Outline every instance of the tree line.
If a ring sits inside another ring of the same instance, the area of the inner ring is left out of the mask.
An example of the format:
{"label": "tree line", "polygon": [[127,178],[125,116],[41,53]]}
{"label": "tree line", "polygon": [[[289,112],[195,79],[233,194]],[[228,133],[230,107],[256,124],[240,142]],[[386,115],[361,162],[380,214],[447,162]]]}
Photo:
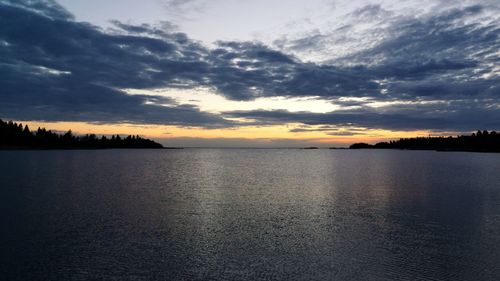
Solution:
{"label": "tree line", "polygon": [[63,134],[58,134],[44,128],[39,128],[35,131],[31,131],[27,125],[23,126],[20,122],[19,124],[11,121],[7,122],[0,119],[0,148],[21,148],[44,149],[83,149],[128,148],[163,148],[162,145],[151,140],[142,138],[137,135],[135,136],[130,135],[122,138],[120,135],[113,135],[110,137],[103,136],[99,137],[94,134],[88,134],[81,136],[74,135],[71,130]]}
{"label": "tree line", "polygon": [[422,150],[454,151],[464,151],[487,152],[500,152],[500,133],[493,131],[489,132],[485,130],[483,131],[478,131],[469,135],[461,135],[454,137],[427,137],[407,138],[403,138],[399,140],[387,142],[380,142],[374,145],[363,143],[356,143],[350,146],[351,149],[369,148],[384,149],[399,149]]}

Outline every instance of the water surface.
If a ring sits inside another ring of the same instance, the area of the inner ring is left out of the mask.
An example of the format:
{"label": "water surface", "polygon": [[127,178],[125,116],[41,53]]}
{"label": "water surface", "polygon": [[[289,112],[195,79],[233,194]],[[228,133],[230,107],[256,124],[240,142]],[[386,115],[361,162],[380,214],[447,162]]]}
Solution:
{"label": "water surface", "polygon": [[498,280],[500,273],[500,154],[418,151],[362,150],[223,149],[186,149],[179,150],[9,151],[0,152],[0,274],[9,280]]}

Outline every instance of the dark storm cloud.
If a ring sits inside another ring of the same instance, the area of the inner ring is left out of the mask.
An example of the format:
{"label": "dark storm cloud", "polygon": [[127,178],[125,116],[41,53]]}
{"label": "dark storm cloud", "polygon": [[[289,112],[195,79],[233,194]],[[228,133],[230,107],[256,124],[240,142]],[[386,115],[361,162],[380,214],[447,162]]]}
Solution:
{"label": "dark storm cloud", "polygon": [[[498,72],[500,43],[498,17],[482,21],[474,20],[483,17],[485,8],[478,5],[419,18],[393,20],[388,35],[374,47],[328,63],[305,63],[294,57],[257,42],[216,42],[215,47],[210,49],[191,39],[185,33],[175,32],[176,27],[166,22],[159,26],[127,24],[114,21],[115,29],[105,31],[86,23],[75,21],[72,16],[55,2],[38,0],[19,3],[15,1],[0,1],[0,89],[0,114],[5,118],[29,120],[154,123],[214,127],[238,125],[222,117],[246,117],[258,120],[258,124],[293,122],[315,125],[335,124],[394,129],[458,129],[482,126],[499,127],[499,77]],[[178,104],[170,99],[152,96],[126,94],[122,89],[152,89],[161,87],[180,88],[207,87],[232,100],[250,100],[260,97],[286,96],[291,97],[322,97],[350,109],[327,114],[293,113],[282,111],[229,112],[221,116],[202,112],[196,107]],[[449,101],[449,103],[439,103],[371,108],[363,101],[342,101],[341,97],[362,97],[369,101]],[[391,13],[378,6],[372,5],[356,11],[358,17],[379,19]],[[316,44],[317,35],[311,40],[303,39],[310,44]]]}
{"label": "dark storm cloud", "polygon": [[[296,113],[284,111],[247,111],[229,112],[228,116],[253,119],[267,124],[274,123],[278,124],[291,122],[315,125],[328,124],[401,130],[422,129],[442,130],[446,129],[467,131],[482,128],[498,129],[500,125],[500,75],[499,71],[500,29],[498,16],[488,17],[484,15],[485,7],[478,5],[464,8],[449,10],[442,13],[419,18],[405,19],[397,19],[395,24],[390,28],[389,35],[374,47],[331,62],[338,65],[360,65],[356,67],[346,68],[338,67],[348,73],[356,73],[357,79],[355,95],[343,90],[345,96],[369,98],[365,100],[344,100],[336,98],[334,92],[329,88],[319,92],[336,104],[353,108],[324,114],[305,112]],[[368,6],[357,12],[364,16],[380,15],[380,7]],[[374,108],[368,105],[376,101],[409,102]],[[310,38],[302,39],[308,47],[317,40],[319,35],[315,34]],[[351,79],[346,83],[341,83],[344,87],[356,79]],[[376,85],[368,86],[370,81],[377,81]],[[331,75],[334,79],[338,79],[338,75]],[[488,7],[490,11],[498,8]]]}
{"label": "dark storm cloud", "polygon": [[89,24],[74,21],[68,13],[54,2],[46,1],[31,1],[24,5],[1,1],[0,8],[1,72],[4,78],[2,82],[2,116],[6,118],[27,119],[94,120],[101,122],[114,122],[118,121],[177,124],[171,116],[193,115],[186,119],[186,125],[222,126],[232,123],[219,117],[198,111],[194,108],[167,103],[169,108],[156,103],[150,98],[142,96],[132,97],[119,90],[126,88],[143,89],[163,87],[191,88],[200,86],[209,87],[232,100],[249,100],[264,96],[301,96],[318,95],[327,97],[345,95],[362,95],[377,86],[352,70],[338,69],[332,66],[321,66],[301,63],[294,58],[258,43],[242,42],[218,42],[216,49],[209,49],[190,39],[185,34],[146,25],[137,26],[114,22],[119,31],[107,32]]}
{"label": "dark storm cloud", "polygon": [[289,56],[277,51],[272,50],[261,44],[255,43],[219,42],[217,49],[211,51],[210,55],[212,70],[207,76],[209,85],[228,98],[238,100],[250,100],[258,97],[287,96],[321,96],[327,98],[346,96],[362,96],[377,91],[377,84],[366,80],[366,76],[355,68],[346,68],[342,69],[332,66],[309,63],[303,63]]}
{"label": "dark storm cloud", "polygon": [[[482,6],[473,6],[462,9],[456,9],[439,15],[421,19],[414,19],[398,21],[389,31],[390,35],[383,42],[368,50],[355,54],[344,59],[348,61],[356,61],[372,65],[370,71],[379,76],[397,79],[422,79],[429,75],[444,74],[451,74],[453,78],[462,73],[473,74],[471,70],[475,68],[485,71],[491,71],[491,67],[484,64],[498,62],[498,56],[493,56],[498,51],[500,28],[497,17],[493,23],[474,21],[466,24],[464,20],[471,20],[476,16],[480,16],[483,10]],[[469,75],[473,78],[478,75]]]}
{"label": "dark storm cloud", "polygon": [[[219,47],[210,53],[211,64],[212,68],[207,77],[208,84],[230,99],[243,100],[266,96],[318,96],[333,100],[343,97],[368,97],[380,100],[412,100],[416,98],[439,99],[480,99],[498,96],[499,75],[496,67],[499,62],[498,49],[500,49],[498,16],[483,20],[485,7],[477,5],[460,9],[454,9],[441,13],[418,18],[404,19],[399,18],[391,19],[392,24],[383,40],[371,48],[326,64],[305,63],[259,44],[234,42],[217,44]],[[375,5],[370,5],[355,12],[360,17],[378,17],[387,16],[392,14]],[[305,39],[308,45],[315,44],[319,34],[313,34],[311,40]],[[495,7],[487,7],[491,11]]]}
{"label": "dark storm cloud", "polygon": [[[373,48],[355,54],[342,59],[347,62],[356,62],[368,65],[366,71],[378,79],[385,79],[387,94],[398,99],[413,99],[418,97],[475,99],[496,97],[500,94],[498,69],[495,69],[499,62],[498,50],[500,49],[500,28],[498,16],[483,22],[474,20],[475,17],[481,17],[484,10],[483,6],[478,5],[460,9],[456,9],[440,14],[420,19],[400,20],[389,31],[391,35]],[[495,73],[492,77],[488,77],[488,73]]]}
{"label": "dark storm cloud", "polygon": [[47,16],[48,17],[60,19],[65,19],[69,20],[74,18],[72,14],[71,14],[62,7],[54,0],[26,0],[22,1],[18,0],[1,0],[2,4],[6,4],[26,9],[34,13]]}
{"label": "dark storm cloud", "polygon": [[[334,125],[338,127],[359,127],[375,129],[406,130],[417,130],[421,129],[438,130],[445,130],[450,129],[460,131],[473,131],[479,128],[499,128],[500,111],[498,106],[485,106],[482,102],[454,101],[443,104],[401,105],[393,105],[383,110],[366,107],[349,110],[342,110],[326,113],[296,112],[291,112],[283,110],[266,111],[262,110],[225,112],[226,116],[250,119],[267,124],[301,123],[309,125]],[[315,130],[326,131],[331,131],[326,128],[325,130],[320,129]]]}
{"label": "dark storm cloud", "polygon": [[177,104],[173,101],[165,98],[135,95],[131,97],[118,89],[125,88],[147,88],[165,85],[180,80],[192,80],[193,74],[207,67],[200,58],[205,50],[182,34],[166,33],[146,26],[136,27],[121,25],[120,27],[130,32],[153,34],[158,37],[144,36],[132,34],[108,34],[91,25],[73,21],[66,11],[53,2],[43,1],[27,1],[24,6],[12,5],[8,2],[0,2],[0,72],[1,78],[0,113],[2,117],[23,120],[119,122],[171,124],[194,126],[228,126],[229,122],[217,116],[202,112],[193,106]]}

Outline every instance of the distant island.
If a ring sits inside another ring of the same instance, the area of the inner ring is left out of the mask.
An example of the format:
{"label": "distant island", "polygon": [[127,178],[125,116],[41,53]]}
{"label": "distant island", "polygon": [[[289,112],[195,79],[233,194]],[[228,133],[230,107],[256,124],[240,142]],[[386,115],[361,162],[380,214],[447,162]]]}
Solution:
{"label": "distant island", "polygon": [[374,145],[363,143],[357,143],[353,144],[348,148],[353,149],[397,149],[420,150],[452,151],[486,152],[500,152],[500,133],[493,131],[490,132],[486,131],[479,131],[470,135],[463,135],[455,137],[429,137],[403,138],[396,141],[384,142],[380,142]]}
{"label": "distant island", "polygon": [[110,137],[103,136],[99,138],[94,134],[89,134],[82,136],[76,136],[70,131],[63,134],[58,134],[44,128],[39,128],[35,131],[31,131],[27,125],[18,124],[11,121],[5,122],[0,119],[0,149],[98,149],[121,148],[164,148],[161,144],[151,140],[142,138],[138,136],[128,136],[123,138],[118,135],[113,135]]}

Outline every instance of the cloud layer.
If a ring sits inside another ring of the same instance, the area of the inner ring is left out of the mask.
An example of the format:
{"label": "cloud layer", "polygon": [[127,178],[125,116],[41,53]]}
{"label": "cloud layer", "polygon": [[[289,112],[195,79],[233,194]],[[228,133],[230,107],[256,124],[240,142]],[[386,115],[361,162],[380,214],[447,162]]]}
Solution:
{"label": "cloud layer", "polygon": [[[305,62],[286,52],[257,42],[217,42],[213,48],[209,48],[181,33],[175,31],[169,22],[157,26],[114,23],[115,29],[103,30],[88,23],[75,21],[72,15],[53,0],[23,1],[0,1],[0,116],[20,120],[77,121],[111,123],[169,124],[183,126],[224,127],[245,125],[227,119],[233,117],[252,119],[259,125],[293,122],[314,125],[338,125],[401,130],[423,129],[438,130],[469,130],[500,127],[500,30],[499,17],[490,12],[499,8],[489,4],[454,8],[414,18],[393,17],[391,12],[377,5],[368,5],[351,16],[360,21],[385,21],[382,34],[370,47],[320,63]],[[311,97],[325,99],[341,106],[340,110],[324,114],[307,112],[267,111],[233,111],[218,115],[200,111],[197,107],[159,96],[129,95],[123,89],[194,88],[207,87],[231,100],[252,100],[259,97]],[[301,49],[321,48],[325,35],[312,34],[297,41],[283,43],[284,49]]]}

